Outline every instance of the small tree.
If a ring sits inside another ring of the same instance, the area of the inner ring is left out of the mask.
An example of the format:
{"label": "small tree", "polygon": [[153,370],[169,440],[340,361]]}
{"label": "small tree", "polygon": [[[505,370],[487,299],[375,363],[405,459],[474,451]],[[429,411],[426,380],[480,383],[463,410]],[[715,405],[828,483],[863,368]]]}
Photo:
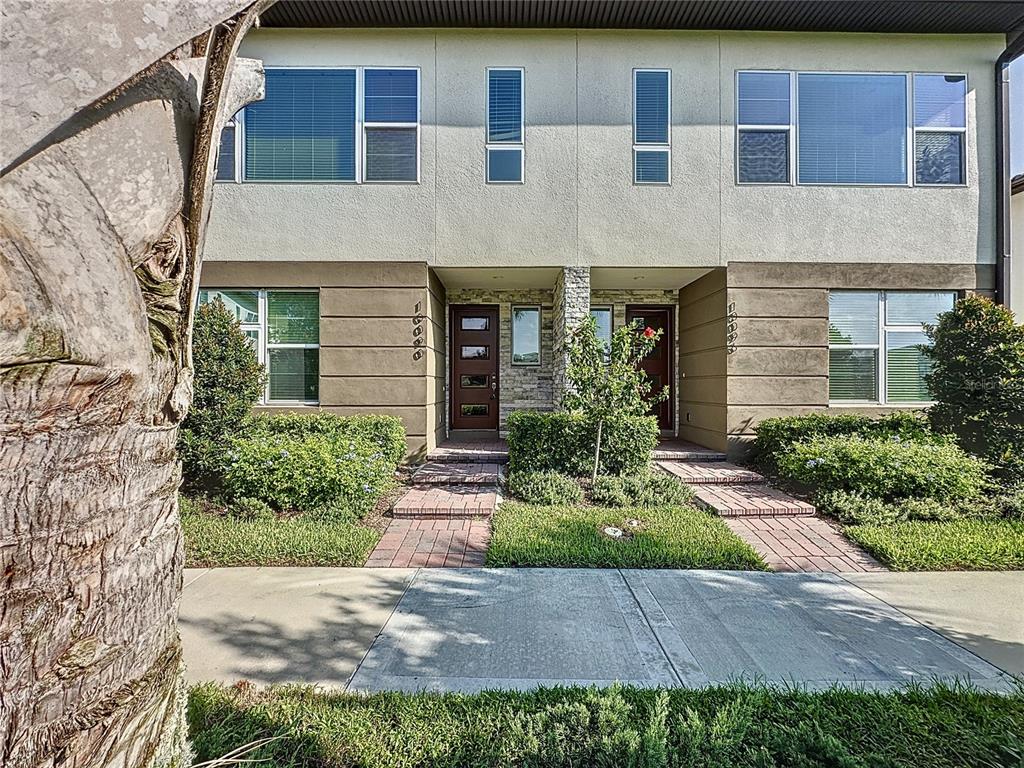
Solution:
{"label": "small tree", "polygon": [[939,316],[937,325],[925,328],[933,345],[923,348],[934,364],[926,379],[935,403],[927,412],[934,429],[955,434],[965,449],[990,461],[1007,480],[1019,482],[1024,479],[1024,325],[1016,323],[1012,312],[983,297],[971,295],[956,302],[954,309]]}
{"label": "small tree", "polygon": [[220,476],[225,465],[227,439],[243,427],[265,386],[266,374],[250,341],[241,329],[239,322],[218,298],[199,307],[196,313],[193,340],[194,391],[193,404],[180,430],[178,447],[186,480],[189,485],[209,484]]}
{"label": "small tree", "polygon": [[597,426],[592,479],[596,479],[600,463],[601,439],[604,425],[619,419],[647,414],[652,405],[668,398],[668,387],[652,394],[650,379],[638,364],[652,351],[663,332],[634,323],[621,327],[613,333],[609,346],[597,336],[596,319],[589,317],[573,330],[568,341],[567,388],[562,400],[562,408],[581,413]]}

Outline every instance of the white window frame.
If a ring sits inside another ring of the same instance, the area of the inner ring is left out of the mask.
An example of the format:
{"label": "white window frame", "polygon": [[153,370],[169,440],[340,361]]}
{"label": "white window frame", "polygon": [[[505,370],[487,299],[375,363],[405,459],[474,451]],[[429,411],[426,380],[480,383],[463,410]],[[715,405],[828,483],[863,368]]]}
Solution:
{"label": "white window frame", "polygon": [[[515,304],[510,306],[509,328],[510,337],[509,342],[510,356],[510,365],[517,367],[536,367],[542,365],[543,355],[542,345],[543,335],[543,311],[541,305],[531,304]],[[515,311],[524,309],[537,310],[537,344],[538,358],[537,362],[516,362],[515,342],[516,338],[515,329]]]}
{"label": "white window frame", "polygon": [[[259,323],[240,323],[242,332],[256,332],[256,344],[257,358],[267,375],[265,387],[258,404],[263,405],[319,405],[320,400],[273,400],[270,395],[269,349],[319,349],[321,344],[295,344],[269,343],[268,321],[268,294],[274,292],[301,293],[317,293],[319,302],[319,289],[287,288],[258,289],[250,287],[227,287],[201,286],[199,290],[220,292],[231,291],[255,291],[257,295],[257,308]],[[318,380],[317,393],[320,389]],[[320,321],[318,316],[318,326]]]}
{"label": "white window frame", "polygon": [[[361,161],[357,165],[356,177],[363,184],[382,184],[386,185],[419,184],[421,177],[421,140],[422,84],[421,72],[418,66],[375,66],[357,67],[356,97],[357,101],[356,116],[360,147],[357,147],[357,155]],[[365,91],[364,76],[366,71],[414,71],[416,75],[416,122],[365,122]],[[369,180],[365,178],[366,158],[366,129],[385,129],[391,128],[406,129],[414,128],[416,132],[416,180]]]}
{"label": "white window frame", "polygon": [[[631,90],[632,102],[632,145],[630,174],[634,185],[641,186],[671,186],[672,180],[672,70],[668,68],[633,68],[632,73],[632,86]],[[637,128],[637,74],[647,72],[666,73],[668,78],[667,85],[667,143],[639,143],[636,138]],[[661,152],[667,155],[667,168],[666,181],[662,182],[644,181],[637,181],[636,164],[637,151],[648,152]]]}
{"label": "white window frame", "polygon": [[[485,68],[485,137],[485,155],[484,159],[486,184],[505,185],[525,184],[525,128],[526,92],[525,67],[501,66]],[[489,122],[490,110],[490,75],[491,71],[516,71],[520,73],[520,139],[517,143],[512,141],[496,142],[490,141],[490,126]],[[491,180],[490,175],[490,154],[491,150],[518,150],[520,154],[520,179],[516,181]]]}
{"label": "white window frame", "polygon": [[[905,332],[924,333],[924,324],[891,324],[887,322],[887,298],[890,293],[902,294],[915,292],[915,290],[864,291],[837,289],[831,293],[854,293],[874,295],[878,298],[878,335],[875,344],[828,344],[829,350],[836,349],[844,350],[867,349],[876,350],[877,356],[876,370],[877,374],[875,400],[829,400],[829,407],[839,407],[885,406],[914,408],[932,405],[934,400],[918,401],[888,401],[887,389],[888,368],[887,361],[887,341],[889,332]],[[940,289],[923,289],[916,292],[929,293],[944,293],[951,294],[955,301],[959,295],[956,290]]]}
{"label": "white window frame", "polygon": [[[234,140],[233,144],[234,164],[234,176],[230,179],[217,179],[215,173],[214,183],[231,184],[237,184],[242,182],[243,178],[242,165],[244,161],[243,141],[244,131],[244,108],[238,111],[224,123],[222,130],[233,125],[234,129]],[[219,140],[218,142],[218,152],[219,150]]]}
{"label": "white window frame", "polygon": [[[892,188],[911,187],[934,188],[964,188],[968,186],[969,133],[967,129],[967,99],[965,95],[965,127],[961,129],[944,129],[922,128],[923,132],[958,132],[963,134],[963,146],[964,184],[916,184],[916,138],[914,94],[914,75],[944,75],[964,77],[966,93],[971,91],[966,73],[921,71],[855,71],[740,69],[735,71],[734,87],[734,121],[736,125],[734,143],[734,178],[737,186],[772,186],[839,187],[875,187]],[[847,182],[837,183],[825,182],[799,183],[799,75],[811,75],[853,75],[904,76],[906,90],[906,182],[892,184],[873,182]],[[783,73],[790,74],[790,124],[786,126],[748,126],[739,124],[739,74],[744,73]],[[757,130],[781,130],[786,127],[790,133],[789,153],[790,157],[789,168],[790,182],[786,184],[775,182],[740,182],[739,177],[739,133],[741,128],[748,131]]]}
{"label": "white window frame", "polygon": [[[796,77],[794,72],[787,70],[745,69],[736,70],[734,80],[736,126],[734,148],[734,161],[735,184],[745,186],[791,186],[795,184],[796,176],[796,128],[794,119],[796,91],[795,87]],[[739,123],[740,74],[787,74],[789,85],[789,120],[788,124],[770,125],[752,125]],[[778,132],[785,131],[787,135],[787,152],[788,156],[787,171],[788,179],[784,182],[751,182],[741,181],[739,177],[740,157],[740,132]]]}
{"label": "white window frame", "polygon": [[588,317],[592,316],[592,313],[596,311],[603,312],[608,312],[610,322],[609,325],[610,332],[609,341],[609,347],[605,352],[606,360],[610,357],[610,348],[611,340],[615,332],[615,321],[614,306],[609,304],[600,304],[598,305],[591,305],[589,308]]}
{"label": "white window frame", "polygon": [[[913,156],[912,164],[914,177],[913,182],[914,186],[929,188],[963,188],[968,186],[968,145],[967,120],[968,114],[967,101],[969,93],[969,81],[966,73],[946,72],[941,73],[929,72],[913,72],[910,77],[912,84],[915,76],[920,75],[927,76],[960,77],[964,79],[965,96],[964,103],[964,128],[950,128],[918,127],[916,116],[916,103],[911,102],[911,123],[913,135],[913,141],[911,149]],[[962,136],[962,166],[963,182],[955,184],[918,183],[916,179],[916,152],[917,136],[919,132],[926,133],[936,133],[957,134]]]}

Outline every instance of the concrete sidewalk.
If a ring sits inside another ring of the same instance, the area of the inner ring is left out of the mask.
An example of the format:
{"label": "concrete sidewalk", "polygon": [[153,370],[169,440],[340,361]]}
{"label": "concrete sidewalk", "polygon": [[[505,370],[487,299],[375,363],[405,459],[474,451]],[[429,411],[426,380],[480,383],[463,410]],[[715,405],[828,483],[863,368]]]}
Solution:
{"label": "concrete sidewalk", "polygon": [[[984,687],[1007,688],[1008,680],[991,664],[907,615],[899,603],[924,604],[914,593],[943,594],[942,573],[928,587],[913,583],[901,593],[900,574],[881,574],[893,580],[857,586],[837,575],[694,571],[640,571],[549,569],[259,569],[188,570],[180,620],[190,680],[305,682],[361,690],[478,690],[495,687],[523,689],[546,684],[601,684],[617,681],[644,686],[695,686],[738,679],[802,683],[815,688],[835,682],[884,689],[915,680],[967,678]],[[981,631],[999,638],[998,652],[988,659],[1012,670],[1024,649],[1024,633],[1010,601],[1024,574],[985,574],[998,582],[984,585],[987,594],[965,601],[962,594],[943,606],[944,625],[935,627],[983,655],[994,647],[967,642]],[[1000,626],[984,628],[979,622],[993,615]]]}

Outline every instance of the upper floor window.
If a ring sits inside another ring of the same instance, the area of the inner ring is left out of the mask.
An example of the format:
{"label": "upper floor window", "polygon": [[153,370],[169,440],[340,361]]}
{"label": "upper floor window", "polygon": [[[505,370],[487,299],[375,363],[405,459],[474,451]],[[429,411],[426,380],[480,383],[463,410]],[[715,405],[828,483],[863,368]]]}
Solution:
{"label": "upper floor window", "polygon": [[259,359],[268,372],[268,381],[261,403],[317,403],[319,395],[319,293],[311,290],[202,289],[199,293],[200,305],[219,299],[238,318],[242,330],[251,341]]}
{"label": "upper floor window", "polygon": [[922,403],[931,399],[924,379],[931,368],[930,360],[920,348],[929,343],[923,325],[936,323],[938,315],[953,308],[955,293],[922,291],[900,292],[832,291],[829,295],[829,398],[831,402]]}
{"label": "upper floor window", "polygon": [[966,77],[962,75],[915,74],[913,79],[914,99],[914,130],[915,182],[919,185],[961,185],[966,183],[965,163],[966,109]]}
{"label": "upper floor window", "polygon": [[737,182],[742,183],[792,183],[814,185],[858,185],[963,184],[966,123],[966,76],[886,73],[739,72],[737,78]]}
{"label": "upper floor window", "polygon": [[488,183],[522,183],[524,179],[524,103],[523,70],[516,68],[495,68],[487,70],[487,117],[486,154],[486,179]]}
{"label": "upper floor window", "polygon": [[220,181],[238,181],[239,164],[236,154],[240,144],[237,139],[239,114],[227,121],[222,129],[216,161],[216,169],[215,180]]}
{"label": "upper floor window", "polygon": [[[217,180],[337,182],[417,182],[419,173],[419,71],[415,69],[340,68],[322,69],[266,68],[266,98],[245,108],[222,132]],[[239,145],[233,157],[241,160],[242,168],[228,168],[229,147]],[[357,109],[357,96],[362,92],[362,109]]]}
{"label": "upper floor window", "polygon": [[634,111],[633,120],[633,162],[634,184],[670,184],[671,147],[670,142],[670,71],[659,69],[638,69],[633,72]]}

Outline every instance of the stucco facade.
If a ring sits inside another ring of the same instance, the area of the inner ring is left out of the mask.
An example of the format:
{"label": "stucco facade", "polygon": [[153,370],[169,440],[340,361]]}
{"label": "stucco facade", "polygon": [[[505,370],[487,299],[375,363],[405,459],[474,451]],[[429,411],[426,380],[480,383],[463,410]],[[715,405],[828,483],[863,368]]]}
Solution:
{"label": "stucco facade", "polygon": [[[515,408],[552,408],[558,403],[565,352],[560,339],[590,306],[612,306],[616,328],[626,321],[626,307],[663,307],[672,312],[672,434],[718,449],[740,452],[760,418],[836,407],[829,403],[828,299],[830,290],[936,290],[992,292],[995,259],[994,104],[992,65],[1006,43],[1001,35],[911,35],[525,30],[273,30],[254,31],[243,43],[242,54],[274,67],[416,67],[420,74],[419,181],[415,183],[220,183],[216,187],[202,282],[207,287],[305,287],[321,289],[320,407],[341,412],[384,411],[405,418],[413,453],[434,446],[450,433],[453,359],[450,308],[470,304],[499,307],[500,426]],[[736,183],[736,74],[740,70],[955,73],[967,75],[965,184],[949,187],[744,185]],[[521,67],[524,73],[524,184],[488,184],[485,180],[486,68]],[[671,69],[671,184],[647,186],[633,183],[633,69]],[[521,304],[541,307],[540,364],[511,365],[511,307]],[[1016,225],[1014,252],[1019,255],[1024,224]]]}

